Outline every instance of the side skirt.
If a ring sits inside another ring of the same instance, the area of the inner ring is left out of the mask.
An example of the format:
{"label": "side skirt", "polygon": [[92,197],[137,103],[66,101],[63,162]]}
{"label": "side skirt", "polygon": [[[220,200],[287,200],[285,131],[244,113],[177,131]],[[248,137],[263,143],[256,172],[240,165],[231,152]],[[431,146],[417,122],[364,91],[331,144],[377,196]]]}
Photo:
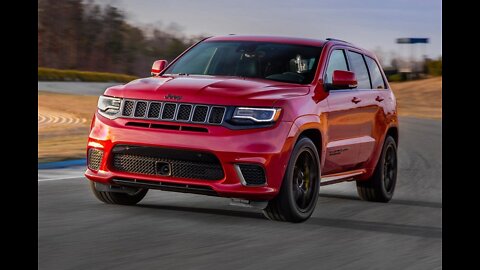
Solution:
{"label": "side skirt", "polygon": [[354,180],[353,176],[357,176],[366,173],[366,169],[361,169],[357,170],[354,170],[335,174],[331,174],[322,176],[321,179],[320,185],[322,186],[334,184],[347,181],[350,181]]}

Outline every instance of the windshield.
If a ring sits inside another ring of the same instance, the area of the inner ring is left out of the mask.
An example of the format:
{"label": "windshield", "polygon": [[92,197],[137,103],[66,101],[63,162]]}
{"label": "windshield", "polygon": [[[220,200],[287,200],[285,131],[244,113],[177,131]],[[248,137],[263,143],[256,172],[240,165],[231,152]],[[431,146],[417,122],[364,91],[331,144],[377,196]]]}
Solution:
{"label": "windshield", "polygon": [[292,83],[307,84],[313,80],[321,50],[321,47],[306,46],[263,42],[237,41],[218,41],[214,42],[204,42],[197,45],[189,51],[167,69],[163,74],[208,75],[235,76],[239,77],[258,78]]}

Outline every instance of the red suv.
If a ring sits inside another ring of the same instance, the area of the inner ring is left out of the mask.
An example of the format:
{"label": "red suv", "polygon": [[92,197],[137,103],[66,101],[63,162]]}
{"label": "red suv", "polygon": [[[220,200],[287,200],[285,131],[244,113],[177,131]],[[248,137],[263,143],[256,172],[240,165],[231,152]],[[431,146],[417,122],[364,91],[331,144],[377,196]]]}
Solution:
{"label": "red suv", "polygon": [[126,84],[108,88],[98,101],[98,110],[93,119],[88,141],[86,177],[91,180],[92,189],[97,198],[106,203],[131,205],[139,202],[150,189],[194,193],[232,198],[232,203],[261,208],[267,217],[274,220],[300,222],[309,218],[314,211],[320,186],[346,181],[356,181],[359,196],[367,201],[388,202],[392,197],[396,183],[397,165],[398,123],[395,98],[375,55],[344,41],[333,39],[320,40],[281,37],[229,35],[204,39],[189,48],[168,65],[164,59],[154,62],[151,77],[138,79]]}

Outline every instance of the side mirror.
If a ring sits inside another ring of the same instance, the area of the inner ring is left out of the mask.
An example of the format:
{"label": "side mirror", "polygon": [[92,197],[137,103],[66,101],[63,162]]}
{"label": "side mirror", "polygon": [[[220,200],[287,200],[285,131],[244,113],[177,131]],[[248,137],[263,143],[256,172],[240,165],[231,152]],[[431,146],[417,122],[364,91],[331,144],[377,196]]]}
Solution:
{"label": "side mirror", "polygon": [[354,72],[341,70],[335,70],[333,73],[332,77],[332,81],[331,88],[336,89],[352,89],[357,87],[357,80]]}
{"label": "side mirror", "polygon": [[158,76],[160,72],[164,70],[168,63],[168,61],[164,60],[156,60],[153,64],[151,70],[151,75],[154,76]]}

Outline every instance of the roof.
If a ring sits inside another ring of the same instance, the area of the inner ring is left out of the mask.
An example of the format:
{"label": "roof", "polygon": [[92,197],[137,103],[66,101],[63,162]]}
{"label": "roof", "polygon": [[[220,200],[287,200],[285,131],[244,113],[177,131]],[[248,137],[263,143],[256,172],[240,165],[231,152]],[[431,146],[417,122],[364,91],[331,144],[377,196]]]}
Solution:
{"label": "roof", "polygon": [[226,36],[217,36],[211,37],[206,40],[207,42],[212,41],[252,41],[265,42],[282,43],[299,45],[316,46],[323,46],[328,40],[315,39],[303,38],[292,37],[276,36],[252,35],[228,35]]}

